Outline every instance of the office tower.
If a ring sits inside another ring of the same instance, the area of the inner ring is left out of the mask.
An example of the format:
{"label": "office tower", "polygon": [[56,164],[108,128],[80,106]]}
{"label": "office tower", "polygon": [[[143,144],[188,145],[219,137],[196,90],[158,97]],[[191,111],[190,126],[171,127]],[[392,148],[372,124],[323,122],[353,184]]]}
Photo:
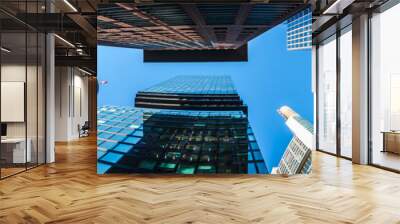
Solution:
{"label": "office tower", "polygon": [[278,167],[274,167],[272,173],[275,174],[287,174],[291,175],[296,174],[307,174],[311,172],[312,161],[311,156],[311,150],[313,147],[313,129],[311,124],[306,120],[299,115],[289,107],[283,106],[277,112],[285,119],[285,123],[293,134],[294,136],[287,147],[281,160]]}
{"label": "office tower", "polygon": [[311,49],[312,45],[312,11],[310,7],[306,9],[289,18],[287,21],[287,50],[296,50]]}
{"label": "office tower", "polygon": [[176,77],[146,89],[137,93],[134,106],[144,108],[173,109],[196,110],[221,111],[242,111],[247,114],[247,107],[240,98],[229,76],[176,76]]}
{"label": "office tower", "polygon": [[175,173],[184,174],[207,173],[268,173],[264,160],[248,121],[247,108],[240,99],[229,76],[178,76],[137,93],[135,101],[135,107],[101,107],[98,112],[99,127],[98,140],[98,173]]}

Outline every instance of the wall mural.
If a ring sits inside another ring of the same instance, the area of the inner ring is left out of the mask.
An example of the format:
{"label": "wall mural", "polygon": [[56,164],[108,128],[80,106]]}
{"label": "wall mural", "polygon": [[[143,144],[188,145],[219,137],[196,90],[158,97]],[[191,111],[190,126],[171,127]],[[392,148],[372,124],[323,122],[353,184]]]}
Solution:
{"label": "wall mural", "polygon": [[[311,172],[311,151],[313,147],[313,128],[311,123],[313,116],[313,98],[310,79],[311,65],[311,13],[307,6],[300,3],[279,3],[288,10],[271,14],[271,4],[249,3],[217,4],[205,3],[193,4],[154,4],[120,3],[100,5],[98,12],[98,99],[97,170],[98,174],[121,173],[227,174],[307,174]],[[292,66],[276,66],[281,62]]]}

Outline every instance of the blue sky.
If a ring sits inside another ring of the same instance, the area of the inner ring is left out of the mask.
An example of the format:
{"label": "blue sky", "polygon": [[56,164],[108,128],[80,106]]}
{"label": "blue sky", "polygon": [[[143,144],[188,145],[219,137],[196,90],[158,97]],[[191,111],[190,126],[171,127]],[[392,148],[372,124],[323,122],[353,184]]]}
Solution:
{"label": "blue sky", "polygon": [[248,106],[249,112],[249,119],[269,170],[278,165],[280,159],[292,136],[281,117],[277,114],[277,109],[283,105],[288,105],[309,121],[313,122],[313,98],[311,90],[311,50],[295,51],[286,51],[286,24],[281,24],[249,42],[249,62],[184,63],[143,63],[143,50],[102,46],[98,46],[98,80],[108,80],[108,85],[100,86],[98,98],[98,106],[106,105],[127,106],[133,106],[136,92],[177,75],[230,75],[241,97]]}

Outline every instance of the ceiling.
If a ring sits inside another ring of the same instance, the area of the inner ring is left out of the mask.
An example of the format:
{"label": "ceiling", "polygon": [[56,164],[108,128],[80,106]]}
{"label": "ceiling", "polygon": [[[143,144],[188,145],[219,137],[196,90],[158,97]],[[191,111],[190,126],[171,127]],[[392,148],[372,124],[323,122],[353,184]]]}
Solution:
{"label": "ceiling", "polygon": [[[72,44],[69,44],[59,38],[56,38],[56,64],[84,67],[94,72],[96,71],[97,43],[103,44],[135,48],[147,50],[180,51],[190,50],[191,52],[209,50],[213,56],[212,50],[227,50],[226,53],[221,51],[224,56],[234,48],[236,54],[242,58],[247,42],[278,24],[305,7],[309,0],[198,0],[134,0],[128,0],[46,0],[50,5],[44,0],[27,1],[1,0],[0,5],[0,20],[2,32],[8,32],[10,37],[27,28],[39,32],[52,32]],[[196,57],[205,58],[203,54]],[[14,53],[22,52],[22,48]],[[166,59],[172,54],[166,54]],[[18,45],[19,41],[16,41],[14,45]],[[185,58],[187,54],[179,56]]]}

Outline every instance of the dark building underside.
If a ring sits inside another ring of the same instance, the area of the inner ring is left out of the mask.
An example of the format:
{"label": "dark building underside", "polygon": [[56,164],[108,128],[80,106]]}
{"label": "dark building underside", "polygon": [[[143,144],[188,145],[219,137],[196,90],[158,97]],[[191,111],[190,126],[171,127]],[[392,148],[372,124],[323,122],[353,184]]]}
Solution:
{"label": "dark building underside", "polygon": [[271,0],[266,2],[260,1],[213,1],[187,1],[183,3],[176,3],[184,1],[171,1],[172,3],[120,3],[99,5],[97,20],[98,40],[100,44],[144,49],[144,62],[174,62],[197,61],[247,61],[247,42],[284,21],[307,6],[305,1],[297,0],[289,1]]}
{"label": "dark building underside", "polygon": [[71,0],[67,1],[78,11],[73,10],[64,1],[58,0],[51,3],[61,11],[51,11],[50,7],[45,7],[43,1],[37,1],[43,3],[42,7],[34,7],[27,1],[0,1],[0,11],[1,29],[10,32],[23,28],[27,28],[41,32],[56,33],[71,44],[56,38],[56,64],[60,66],[70,65],[79,67],[94,74],[96,73],[96,44],[135,48],[145,50],[144,62],[228,61],[247,61],[247,42],[282,22],[307,6],[308,1],[302,0],[206,0],[202,1],[193,0],[189,1],[177,0],[173,1],[163,0],[130,1],[124,0]]}
{"label": "dark building underside", "polygon": [[225,3],[167,3],[163,4],[157,3],[148,4],[120,3],[99,5],[98,14],[98,42],[111,43],[123,44],[129,47],[151,50],[200,50],[223,49],[237,49],[255,37],[283,21],[306,6],[303,1],[272,1],[268,3],[237,3],[229,1]]}
{"label": "dark building underside", "polygon": [[219,111],[242,111],[247,115],[247,106],[243,104],[243,102],[237,94],[220,94],[216,95],[196,94],[177,94],[142,92],[138,92],[135,98],[135,107],[146,108],[169,109],[194,110]]}

